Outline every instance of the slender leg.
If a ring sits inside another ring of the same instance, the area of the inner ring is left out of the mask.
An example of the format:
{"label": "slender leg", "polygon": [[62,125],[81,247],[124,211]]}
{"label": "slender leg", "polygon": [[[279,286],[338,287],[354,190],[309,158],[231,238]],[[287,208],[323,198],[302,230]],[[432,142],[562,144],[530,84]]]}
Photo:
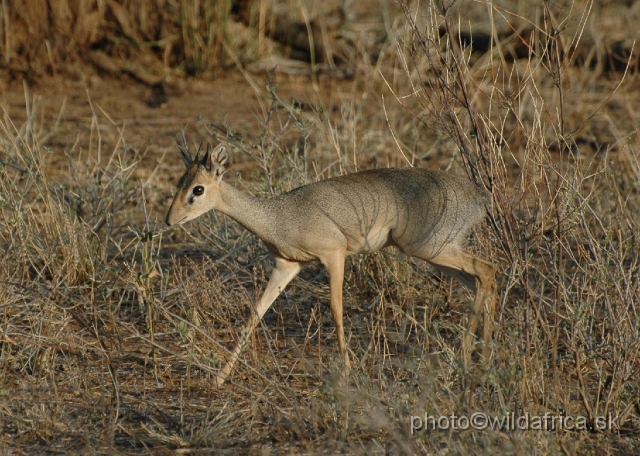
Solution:
{"label": "slender leg", "polygon": [[468,330],[463,339],[463,356],[468,362],[472,350],[474,335],[477,328],[479,315],[483,312],[483,338],[484,344],[482,356],[487,361],[489,357],[489,345],[493,332],[493,323],[496,299],[495,284],[495,266],[488,262],[477,258],[460,249],[450,250],[440,253],[437,257],[426,259],[443,272],[457,279],[476,293],[472,314],[470,315]]}
{"label": "slender leg", "polygon": [[347,373],[351,366],[345,341],[343,321],[343,305],[342,301],[343,295],[344,266],[345,260],[345,256],[343,252],[336,252],[334,256],[322,260],[328,271],[330,283],[330,306],[337,334],[339,349],[344,359],[345,370]]}
{"label": "slender leg", "polygon": [[255,311],[251,315],[249,321],[242,331],[240,340],[234,349],[230,359],[217,375],[215,381],[216,386],[222,385],[233,369],[238,359],[240,354],[246,346],[251,335],[263,316],[281,292],[292,279],[297,275],[301,268],[301,263],[289,261],[278,257],[274,257],[275,263],[275,267],[272,272],[269,282],[262,296],[256,304]]}

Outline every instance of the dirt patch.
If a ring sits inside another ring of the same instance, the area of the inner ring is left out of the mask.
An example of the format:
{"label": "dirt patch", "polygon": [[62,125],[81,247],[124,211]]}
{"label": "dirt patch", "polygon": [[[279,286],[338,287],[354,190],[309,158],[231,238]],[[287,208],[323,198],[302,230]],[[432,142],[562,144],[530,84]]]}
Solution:
{"label": "dirt patch", "polygon": [[[251,140],[264,132],[266,118],[273,101],[267,89],[269,78],[267,73],[244,76],[238,72],[227,72],[213,79],[178,78],[168,81],[160,103],[152,88],[128,78],[101,77],[95,74],[79,80],[48,77],[32,83],[14,81],[0,85],[0,104],[18,128],[27,121],[27,115],[36,116],[42,131],[49,131],[41,145],[52,150],[48,165],[63,172],[68,164],[66,154],[70,152],[73,157],[102,164],[115,148],[131,148],[144,153],[144,160],[139,168],[139,177],[144,177],[153,171],[159,159],[177,173],[181,162],[174,146],[176,135],[184,133],[192,143],[216,142],[206,128],[215,123]],[[312,82],[308,77],[293,77],[275,72],[270,77],[280,99],[304,110],[324,109],[330,112],[338,111],[346,94],[353,90],[353,82],[346,80],[328,80]],[[239,153],[234,159],[234,165],[238,171],[253,170],[251,160]],[[92,142],[98,134],[100,138],[100,153]],[[166,182],[168,175],[158,175],[158,182]]]}

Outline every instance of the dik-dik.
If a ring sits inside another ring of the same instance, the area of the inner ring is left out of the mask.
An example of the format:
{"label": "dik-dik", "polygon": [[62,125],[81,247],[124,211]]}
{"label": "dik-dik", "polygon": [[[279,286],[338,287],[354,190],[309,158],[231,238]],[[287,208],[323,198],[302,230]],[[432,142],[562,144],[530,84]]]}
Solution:
{"label": "dik-dik", "polygon": [[187,222],[214,208],[232,218],[263,240],[276,265],[262,296],[257,303],[228,362],[217,374],[216,383],[220,386],[228,377],[253,331],[276,298],[307,262],[319,261],[327,268],[330,285],[330,306],[337,333],[338,345],[348,370],[350,363],[344,335],[342,294],[345,260],[348,255],[374,252],[388,246],[395,246],[405,253],[425,260],[441,271],[457,279],[476,294],[467,332],[463,338],[463,352],[467,357],[471,350],[479,315],[484,313],[483,336],[486,347],[491,337],[495,303],[495,266],[466,252],[463,247],[471,228],[486,218],[489,195],[467,179],[447,172],[419,169],[376,169],[336,177],[304,186],[270,199],[258,198],[239,191],[222,180],[230,161],[230,146],[222,142],[210,152],[208,148],[201,158],[199,150],[194,159],[185,146],[177,146],[187,169],[178,183],[177,191],[166,217],[169,226]]}

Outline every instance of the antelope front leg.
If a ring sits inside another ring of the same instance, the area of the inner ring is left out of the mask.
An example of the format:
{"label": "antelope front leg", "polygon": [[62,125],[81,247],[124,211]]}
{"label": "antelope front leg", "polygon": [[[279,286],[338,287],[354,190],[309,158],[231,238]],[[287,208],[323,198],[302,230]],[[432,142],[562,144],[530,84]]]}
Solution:
{"label": "antelope front leg", "polygon": [[224,383],[233,369],[239,358],[240,353],[244,350],[252,333],[259,323],[261,319],[280,293],[293,278],[297,275],[301,268],[300,263],[289,261],[275,256],[275,267],[272,272],[269,282],[262,296],[252,311],[248,324],[243,328],[239,342],[234,349],[230,359],[220,371],[216,374],[215,385],[219,386]]}
{"label": "antelope front leg", "polygon": [[344,373],[347,374],[351,366],[349,358],[348,349],[345,341],[343,319],[343,291],[344,269],[345,255],[341,252],[336,252],[334,256],[323,261],[328,271],[330,283],[330,304],[332,315],[336,329],[339,349],[344,358]]}

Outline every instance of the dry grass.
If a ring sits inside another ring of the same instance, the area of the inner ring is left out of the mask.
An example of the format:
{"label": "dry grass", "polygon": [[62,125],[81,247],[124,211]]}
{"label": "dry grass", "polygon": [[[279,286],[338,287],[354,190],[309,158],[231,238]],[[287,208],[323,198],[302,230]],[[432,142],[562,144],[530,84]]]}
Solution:
{"label": "dry grass", "polygon": [[[639,451],[640,290],[637,237],[640,205],[635,70],[612,72],[603,64],[578,61],[574,52],[593,20],[588,2],[568,8],[545,2],[530,22],[526,57],[513,59],[511,41],[499,40],[484,54],[460,45],[457,18],[477,15],[477,23],[494,18],[495,29],[523,15],[484,6],[462,15],[429,3],[405,6],[405,15],[387,24],[392,33],[375,62],[359,59],[353,89],[336,111],[282,100],[272,85],[269,98],[257,100],[261,132],[234,133],[240,126],[207,123],[208,134],[234,142],[239,161],[253,163],[254,174],[228,176],[236,186],[268,196],[323,177],[375,166],[436,166],[467,174],[493,193],[493,217],[474,236],[474,248],[498,265],[499,306],[491,362],[464,367],[458,350],[471,295],[421,262],[388,252],[349,260],[345,284],[346,326],[354,367],[346,387],[338,382],[339,357],[329,312],[327,276],[320,266],[307,267],[274,304],[228,385],[213,390],[210,380],[237,338],[248,308],[266,282],[270,268],[264,247],[249,233],[220,214],[210,213],[181,229],[164,230],[156,219],[170,193],[165,162],[136,179],[147,150],[127,141],[124,129],[94,113],[87,137],[63,147],[55,139],[60,132],[42,123],[37,102],[26,99],[26,121],[19,126],[6,114],[0,124],[0,246],[6,253],[0,268],[0,447],[3,452],[44,453],[238,453],[494,454],[498,453],[633,454]],[[590,426],[601,416],[615,416],[619,430],[451,430],[411,432],[411,416],[470,415],[476,411],[497,417],[509,414],[584,416]],[[67,172],[52,171],[53,156],[67,155]]]}

